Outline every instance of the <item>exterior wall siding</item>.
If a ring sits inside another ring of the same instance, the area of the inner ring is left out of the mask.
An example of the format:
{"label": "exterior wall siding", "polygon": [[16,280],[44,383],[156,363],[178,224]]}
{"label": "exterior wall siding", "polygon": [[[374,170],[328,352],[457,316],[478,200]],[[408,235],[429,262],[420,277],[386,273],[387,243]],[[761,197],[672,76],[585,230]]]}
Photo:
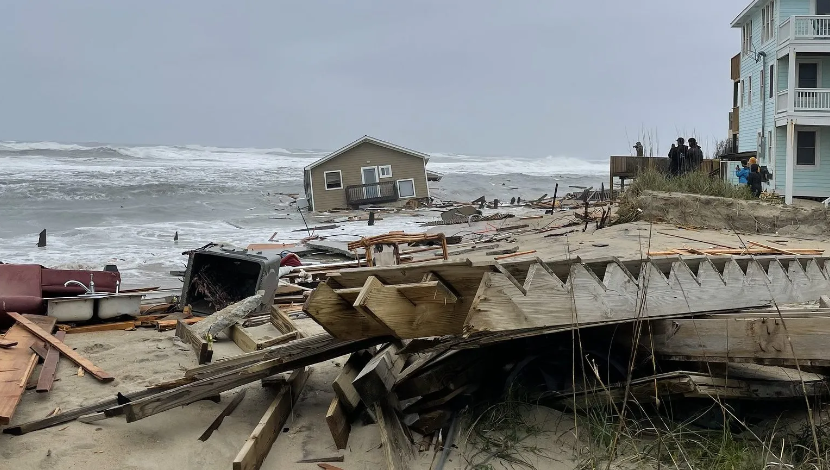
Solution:
{"label": "exterior wall siding", "polygon": [[777,23],[780,24],[789,17],[795,15],[810,15],[812,12],[812,0],[779,0],[778,11],[779,9],[779,15]]}
{"label": "exterior wall siding", "polygon": [[[314,211],[318,212],[338,208],[348,208],[345,189],[349,185],[362,185],[361,167],[391,165],[392,178],[380,178],[379,182],[392,181],[413,178],[415,183],[415,193],[417,198],[428,197],[429,193],[425,172],[425,160],[420,158],[366,142],[312,169],[311,176],[313,189]],[[341,170],[343,189],[335,190],[325,190],[324,172]]]}

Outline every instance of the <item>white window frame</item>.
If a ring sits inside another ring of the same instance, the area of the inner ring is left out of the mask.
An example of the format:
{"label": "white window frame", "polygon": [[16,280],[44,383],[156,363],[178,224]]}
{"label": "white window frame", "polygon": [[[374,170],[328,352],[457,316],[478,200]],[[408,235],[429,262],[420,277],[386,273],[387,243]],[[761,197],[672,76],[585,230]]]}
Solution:
{"label": "white window frame", "polygon": [[[413,198],[417,197],[416,192],[414,178],[410,178],[406,179],[401,179],[396,181],[396,183],[398,191],[398,196],[403,199],[406,198]],[[400,186],[400,182],[402,182],[403,181],[410,181],[412,182],[412,186],[413,194],[410,196],[401,196]]]}
{"label": "white window frame", "polygon": [[750,20],[742,26],[742,52],[744,56],[748,56],[752,50],[752,28],[753,24],[752,20]]}
{"label": "white window frame", "polygon": [[774,39],[776,33],[775,30],[777,29],[775,21],[775,1],[771,0],[761,11],[762,23],[762,45]]}
{"label": "white window frame", "polygon": [[[343,188],[343,184],[342,171],[340,170],[333,170],[331,171],[325,171],[324,174],[324,189],[328,191],[333,190],[342,190]],[[328,185],[327,181],[327,177],[326,175],[330,173],[338,173],[339,177],[340,184],[339,187],[335,188],[329,188]]]}
{"label": "white window frame", "polygon": [[[816,127],[801,127],[796,129],[796,136],[794,145],[795,147],[793,156],[794,160],[795,168],[800,169],[817,170],[820,166],[820,128]],[[815,163],[812,165],[799,165],[797,156],[798,146],[798,132],[815,132],[816,137],[815,144]]]}
{"label": "white window frame", "polygon": [[382,165],[378,166],[378,175],[379,179],[384,178],[392,178],[393,175],[391,165]]}

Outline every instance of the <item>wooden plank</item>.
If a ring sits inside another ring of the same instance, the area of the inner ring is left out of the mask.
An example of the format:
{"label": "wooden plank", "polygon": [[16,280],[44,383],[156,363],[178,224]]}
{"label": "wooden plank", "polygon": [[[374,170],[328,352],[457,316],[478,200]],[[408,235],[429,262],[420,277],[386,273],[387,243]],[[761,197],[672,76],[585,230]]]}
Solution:
{"label": "wooden plank", "polygon": [[377,419],[377,423],[381,438],[387,470],[405,470],[409,468],[409,463],[415,458],[413,446],[406,437],[403,427],[397,415],[388,403],[382,402],[375,404],[374,408]]}
{"label": "wooden plank", "polygon": [[493,258],[496,260],[500,260],[505,259],[522,256],[528,255],[536,253],[536,250],[528,250],[530,251],[525,251],[508,254],[497,256]]}
{"label": "wooden plank", "polygon": [[337,294],[325,283],[320,283],[316,289],[311,293],[304,307],[304,311],[333,336],[344,339],[364,338],[374,336],[387,336],[392,333],[386,326],[380,323],[374,318],[356,309]]}
{"label": "wooden plank", "polygon": [[775,252],[792,255],[796,255],[797,253],[790,251],[774,247],[756,242],[749,240],[746,242],[751,245],[760,247]]}
{"label": "wooden plank", "polygon": [[186,325],[192,325],[197,323],[205,319],[207,317],[194,317],[190,318],[180,319],[163,320],[159,320],[155,322],[155,327],[159,332],[171,330],[176,329],[179,322],[180,322]]}
{"label": "wooden plank", "polygon": [[90,325],[78,327],[74,327],[63,330],[68,334],[73,334],[117,330],[125,330],[135,328],[137,322],[133,321],[126,321],[122,322],[105,323],[94,325]]}
{"label": "wooden plank", "polygon": [[[49,392],[53,384],[56,375],[56,371],[60,356],[60,352],[56,349],[50,347],[48,351],[42,367],[40,373],[36,388],[36,392],[40,393]],[[56,340],[61,341],[65,338],[66,332],[62,331],[58,331],[55,335]]]}
{"label": "wooden plank", "polygon": [[282,388],[261,419],[233,462],[233,470],[255,470],[259,469],[280,433],[304,387],[309,375],[309,369],[304,368],[293,373],[286,386]]}
{"label": "wooden plank", "polygon": [[246,389],[243,389],[238,392],[227,406],[223,410],[198,439],[200,441],[207,441],[214,431],[219,428],[225,417],[229,416],[241,402],[246,393]]}
{"label": "wooden plank", "polygon": [[198,364],[203,364],[211,361],[213,352],[211,343],[201,337],[194,332],[187,323],[181,320],[176,320],[176,331],[175,335],[181,339],[184,342],[191,345],[197,355]]}
{"label": "wooden plank", "polygon": [[14,341],[5,339],[0,339],[0,348],[7,349],[9,349],[13,347],[18,345],[18,341]]}
{"label": "wooden plank", "polygon": [[[294,331],[298,331],[297,327],[283,309],[275,305],[271,308],[270,319],[272,325],[284,334]],[[297,306],[297,311],[302,311],[302,306]]]}
{"label": "wooden plank", "polygon": [[327,411],[325,418],[335,444],[338,449],[346,449],[351,428],[345,408],[336,396],[334,397]]}
{"label": "wooden plank", "polygon": [[395,286],[386,286],[374,277],[370,277],[354,304],[355,308],[376,319],[390,329],[397,338],[408,339],[426,336],[440,336],[454,333],[456,325],[451,317],[458,299],[441,281],[435,281]]}
{"label": "wooden plank", "polygon": [[[26,385],[37,362],[37,355],[30,350],[31,346],[39,342],[38,338],[18,323],[14,325],[9,329],[4,337],[7,341],[16,342],[18,346],[8,349],[4,349],[0,355],[0,425],[7,425],[11,420],[25,390]],[[55,318],[38,315],[25,315],[32,322],[37,322],[42,328],[51,332],[56,322]]]}
{"label": "wooden plank", "polygon": [[360,397],[352,382],[368,363],[372,356],[368,351],[358,351],[351,354],[349,358],[343,366],[341,371],[332,383],[332,387],[337,397],[349,416],[353,416],[361,403]]}
{"label": "wooden plank", "polygon": [[403,368],[405,361],[403,356],[398,354],[399,348],[393,344],[389,344],[374,356],[354,379],[352,384],[365,405],[369,406],[385,399],[395,383],[397,376]]}
{"label": "wooden plank", "polygon": [[[197,369],[186,372],[185,377],[196,381],[124,405],[124,413],[129,423],[155,414],[209,397],[215,396],[220,393],[273,375],[335,358],[379,343],[383,339],[373,338],[361,340],[339,340],[326,335],[318,335],[318,337],[304,338],[288,344],[246,355],[246,359],[232,358],[217,368]],[[239,366],[249,361],[251,356],[265,359],[250,364]],[[317,343],[306,340],[315,339]],[[315,347],[306,347],[313,343]]]}
{"label": "wooden plank", "polygon": [[228,332],[231,339],[243,352],[252,352],[261,349],[258,345],[257,341],[248,333],[246,329],[237,323],[237,324],[232,325]]}
{"label": "wooden plank", "polygon": [[53,347],[60,351],[61,354],[69,359],[99,380],[105,382],[114,381],[113,377],[73,350],[73,349],[62,342],[55,339],[50,332],[46,331],[28,319],[14,312],[8,312],[6,313],[30,332]]}

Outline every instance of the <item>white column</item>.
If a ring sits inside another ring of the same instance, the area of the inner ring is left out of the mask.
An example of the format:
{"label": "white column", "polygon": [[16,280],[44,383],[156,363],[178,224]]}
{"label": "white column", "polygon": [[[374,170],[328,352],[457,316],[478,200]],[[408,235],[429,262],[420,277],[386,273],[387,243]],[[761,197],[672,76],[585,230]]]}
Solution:
{"label": "white column", "polygon": [[787,119],[787,138],[786,149],[785,172],[785,204],[789,205],[792,204],[793,198],[793,184],[794,170],[795,148],[794,150],[795,136],[794,121],[791,119]]}
{"label": "white column", "polygon": [[789,59],[788,68],[788,93],[787,114],[794,112],[796,81],[796,58],[797,54],[794,47],[790,46],[789,50],[788,61]]}

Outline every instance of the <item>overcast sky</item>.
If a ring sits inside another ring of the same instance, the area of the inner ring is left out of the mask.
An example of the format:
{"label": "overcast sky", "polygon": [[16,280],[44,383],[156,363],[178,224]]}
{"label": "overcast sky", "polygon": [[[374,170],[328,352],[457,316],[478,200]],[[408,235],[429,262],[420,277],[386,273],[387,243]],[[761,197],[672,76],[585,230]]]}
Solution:
{"label": "overcast sky", "polygon": [[166,144],[195,144],[244,147],[337,148],[365,134],[424,151],[486,155],[555,156],[601,159],[611,154],[626,154],[642,129],[658,130],[662,153],[679,133],[708,141],[726,137],[731,99],[729,60],[740,48],[739,32],[728,25],[750,0],[649,0],[576,2],[560,0],[360,0],[244,1],[188,0],[172,1],[0,0],[0,140]]}

